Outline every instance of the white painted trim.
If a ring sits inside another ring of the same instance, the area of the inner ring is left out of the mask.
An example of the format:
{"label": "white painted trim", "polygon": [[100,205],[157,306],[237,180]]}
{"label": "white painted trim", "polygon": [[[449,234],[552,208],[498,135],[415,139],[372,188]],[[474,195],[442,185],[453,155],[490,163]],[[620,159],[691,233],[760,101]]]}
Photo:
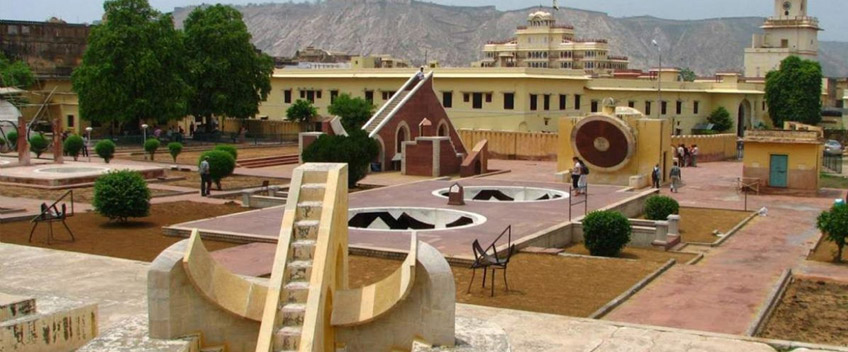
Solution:
{"label": "white painted trim", "polygon": [[433,77],[434,71],[432,71],[426,75],[424,79],[419,81],[418,83],[401,101],[380,123],[369,135],[369,137],[372,137],[378,133],[391,119],[411,98],[424,84]]}

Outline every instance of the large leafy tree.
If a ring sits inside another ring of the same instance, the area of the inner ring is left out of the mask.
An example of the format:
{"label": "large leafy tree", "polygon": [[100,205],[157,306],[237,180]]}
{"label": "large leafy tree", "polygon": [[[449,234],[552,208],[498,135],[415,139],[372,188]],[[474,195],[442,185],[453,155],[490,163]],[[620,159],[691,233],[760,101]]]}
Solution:
{"label": "large leafy tree", "polygon": [[26,63],[22,61],[16,61],[10,60],[0,53],[0,86],[5,87],[12,87],[24,89],[32,85],[35,81],[35,76],[32,71]]}
{"label": "large leafy tree", "polygon": [[328,108],[328,113],[341,117],[341,122],[345,129],[349,132],[356,129],[360,129],[370,118],[374,108],[373,104],[362,98],[353,98],[348,94],[340,94]]}
{"label": "large leafy tree", "polygon": [[821,119],[822,69],[818,62],[802,59],[796,56],[790,56],[782,61],[779,70],[769,72],[766,76],[765,98],[767,102],[770,116],[775,126],[782,126],[784,121],[795,121],[814,125],[819,123]]}
{"label": "large leafy tree", "polygon": [[188,53],[186,57],[189,67],[188,81],[194,89],[194,94],[189,103],[189,113],[195,116],[203,117],[208,130],[210,126],[209,119],[216,115],[223,115],[240,118],[246,118],[257,114],[259,103],[265,100],[271,89],[270,79],[274,66],[272,58],[257,51],[250,42],[251,37],[240,13],[232,7],[218,4],[213,6],[199,7],[192,11],[184,22],[185,44]]}
{"label": "large leafy tree", "polygon": [[299,99],[287,109],[286,114],[286,119],[290,121],[297,122],[301,124],[301,126],[310,122],[318,115],[317,108],[313,106],[311,102],[307,100]]}

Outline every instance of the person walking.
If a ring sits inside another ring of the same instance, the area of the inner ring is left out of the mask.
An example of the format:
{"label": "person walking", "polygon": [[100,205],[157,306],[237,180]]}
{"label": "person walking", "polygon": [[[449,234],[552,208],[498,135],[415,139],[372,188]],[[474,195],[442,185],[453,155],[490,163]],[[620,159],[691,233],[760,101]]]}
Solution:
{"label": "person walking", "polygon": [[582,160],[578,160],[581,166],[580,169],[581,173],[578,180],[578,194],[587,194],[589,169]]}
{"label": "person walking", "polygon": [[580,177],[582,174],[582,163],[579,158],[573,157],[574,166],[571,170],[572,184],[572,189],[576,194],[580,194],[580,190],[578,185]]}
{"label": "person walking", "polygon": [[685,159],[685,153],[684,149],[683,144],[679,144],[676,150],[678,158],[677,164],[681,165],[684,163]]}
{"label": "person walking", "polygon": [[697,157],[699,153],[699,149],[697,145],[698,144],[693,144],[691,148],[691,153],[690,151],[691,157],[691,166],[693,167],[697,167]]}
{"label": "person walking", "polygon": [[660,187],[660,175],[661,171],[659,165],[660,164],[656,164],[652,171],[652,176],[651,174],[653,188],[659,189]]}
{"label": "person walking", "polygon": [[201,195],[204,197],[211,195],[211,184],[212,182],[210,172],[209,156],[204,157],[199,166],[199,172],[201,179]]}
{"label": "person walking", "polygon": [[682,175],[681,170],[676,161],[670,171],[671,183],[671,193],[679,193],[680,183],[682,179]]}

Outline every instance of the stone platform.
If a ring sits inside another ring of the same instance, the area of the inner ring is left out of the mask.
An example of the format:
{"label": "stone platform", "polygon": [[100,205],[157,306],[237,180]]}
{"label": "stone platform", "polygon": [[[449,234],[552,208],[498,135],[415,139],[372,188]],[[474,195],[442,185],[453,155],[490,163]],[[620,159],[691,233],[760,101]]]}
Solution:
{"label": "stone platform", "polygon": [[60,189],[76,187],[93,183],[96,178],[112,170],[130,170],[139,173],[146,179],[155,179],[166,175],[163,167],[149,164],[133,163],[122,163],[114,160],[109,164],[67,161],[62,164],[43,163],[27,166],[17,166],[0,168],[0,183],[28,187],[54,189]]}

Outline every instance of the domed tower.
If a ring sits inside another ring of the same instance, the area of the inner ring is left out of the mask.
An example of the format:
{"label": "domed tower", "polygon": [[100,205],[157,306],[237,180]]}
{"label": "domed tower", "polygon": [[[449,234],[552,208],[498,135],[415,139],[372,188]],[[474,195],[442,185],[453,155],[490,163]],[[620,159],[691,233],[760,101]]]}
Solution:
{"label": "domed tower", "polygon": [[780,62],[787,57],[793,55],[806,59],[817,60],[818,44],[818,33],[821,29],[816,18],[808,16],[807,0],[774,0],[774,15],[766,19],[761,27],[765,33],[753,35],[752,47],[745,50],[745,76],[750,77],[764,77],[770,71],[779,68]]}

